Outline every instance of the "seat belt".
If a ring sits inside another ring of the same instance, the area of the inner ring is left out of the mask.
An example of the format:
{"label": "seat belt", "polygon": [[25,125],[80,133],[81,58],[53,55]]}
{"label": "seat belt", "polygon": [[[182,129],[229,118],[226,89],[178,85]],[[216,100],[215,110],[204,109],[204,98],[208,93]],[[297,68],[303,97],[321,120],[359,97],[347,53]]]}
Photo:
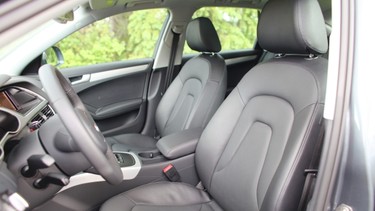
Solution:
{"label": "seat belt", "polygon": [[302,211],[306,210],[308,203],[312,197],[314,191],[315,183],[317,177],[320,158],[324,137],[325,132],[324,127],[324,123],[321,123],[320,129],[318,137],[317,142],[314,149],[312,158],[310,162],[309,168],[304,170],[305,176],[306,176],[302,194],[300,200],[298,207],[298,211]]}
{"label": "seat belt", "polygon": [[[171,30],[173,36],[172,41],[170,56],[169,61],[167,68],[165,79],[165,81],[163,89],[161,91],[161,96],[163,96],[170,84],[172,82],[174,69],[175,65],[174,65],[180,36],[181,32],[180,28],[176,26]],[[160,133],[159,135],[156,129],[154,131],[154,139],[158,140],[161,138]]]}
{"label": "seat belt", "polygon": [[171,50],[168,67],[167,66],[166,77],[164,88],[162,92],[165,93],[165,92],[170,84],[171,84],[173,77],[173,73],[174,71],[176,54],[178,46],[180,35],[181,33],[177,27],[176,27],[172,29],[172,34],[173,34]]}

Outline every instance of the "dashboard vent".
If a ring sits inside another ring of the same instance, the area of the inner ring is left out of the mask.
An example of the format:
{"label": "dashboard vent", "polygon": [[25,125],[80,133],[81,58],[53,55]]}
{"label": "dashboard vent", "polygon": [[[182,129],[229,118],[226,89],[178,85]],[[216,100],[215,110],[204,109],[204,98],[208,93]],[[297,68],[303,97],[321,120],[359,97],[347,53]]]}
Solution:
{"label": "dashboard vent", "polygon": [[28,125],[28,128],[29,126],[30,130],[34,130],[39,129],[44,122],[54,115],[54,112],[52,108],[48,105],[46,105],[37,115],[32,118]]}

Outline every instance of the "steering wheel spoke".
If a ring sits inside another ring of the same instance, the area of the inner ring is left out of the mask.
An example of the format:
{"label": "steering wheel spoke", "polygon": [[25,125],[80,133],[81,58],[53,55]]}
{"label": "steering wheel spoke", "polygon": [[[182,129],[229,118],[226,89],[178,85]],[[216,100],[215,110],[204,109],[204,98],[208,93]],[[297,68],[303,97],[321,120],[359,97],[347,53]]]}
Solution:
{"label": "steering wheel spoke", "polygon": [[65,127],[82,153],[93,166],[101,175],[105,180],[112,184],[117,184],[121,182],[123,177],[122,172],[110,148],[105,141],[104,137],[101,133],[99,129],[77,94],[74,91],[70,84],[60,72],[54,67],[48,64],[46,64],[39,69],[39,76],[45,90],[49,98],[49,102],[59,116]]}

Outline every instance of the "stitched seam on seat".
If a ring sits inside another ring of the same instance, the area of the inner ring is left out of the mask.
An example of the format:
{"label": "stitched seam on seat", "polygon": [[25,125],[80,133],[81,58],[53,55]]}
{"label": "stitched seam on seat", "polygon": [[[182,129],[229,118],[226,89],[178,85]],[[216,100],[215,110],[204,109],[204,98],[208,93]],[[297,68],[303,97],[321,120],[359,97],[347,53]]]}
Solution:
{"label": "stitched seam on seat", "polygon": [[[211,113],[212,107],[214,103],[216,100],[218,92],[218,89],[219,85],[214,91],[213,89],[214,94],[209,95],[204,93],[205,92],[207,92],[207,85],[210,83],[217,83],[213,81],[207,81],[207,82],[203,88],[201,93],[197,99],[196,103],[195,103],[191,113],[190,114],[187,122],[189,122],[190,124],[188,128],[186,123],[184,126],[185,130],[186,129],[190,128],[191,123],[193,122],[194,118],[195,117],[199,107],[202,105],[202,99],[204,99],[210,97],[209,104],[206,111],[205,112],[203,120],[199,125],[195,125],[199,127],[203,127],[206,125],[208,117]],[[205,98],[202,97],[206,96],[205,97]]]}
{"label": "stitched seam on seat", "polygon": [[[163,204],[157,204],[141,203],[136,203],[137,205],[141,205],[148,206],[146,205],[159,206],[172,206],[181,207],[191,205],[200,205],[207,204],[213,201],[210,198],[209,201],[200,203],[198,202],[199,203],[184,204],[179,205]],[[196,188],[196,187],[186,183],[179,183],[185,186],[190,187]],[[156,183],[152,183],[150,184],[154,184]],[[134,202],[133,200],[130,201]],[[127,196],[126,198],[128,198]]]}
{"label": "stitched seam on seat", "polygon": [[[311,76],[314,81],[316,86],[315,87],[317,92],[317,96],[316,100],[319,101],[320,101],[320,97],[321,95],[319,86],[321,85],[318,79],[319,78],[316,72],[317,71],[312,70],[311,67],[307,67],[306,65],[302,64],[298,64],[294,62],[295,61],[288,59],[287,61],[285,57],[282,62],[284,66],[285,65],[290,65],[299,68],[299,72],[303,71],[307,73]],[[273,96],[278,97],[283,99],[290,104],[295,112],[297,113],[304,109],[305,107],[302,108],[298,111],[292,103],[286,99],[276,95],[267,95],[269,96]],[[278,63],[278,61],[282,61],[281,60],[273,60],[263,64],[276,63]]]}
{"label": "stitched seam on seat", "polygon": [[[272,138],[274,134],[273,131],[272,126],[264,122],[262,122],[258,120],[257,122],[260,122],[268,126],[268,128],[269,126],[271,130],[271,134],[270,141],[268,143],[267,151],[265,156],[264,157],[261,170],[260,171],[259,175],[257,179],[258,183],[257,181],[256,188],[256,199],[258,210],[260,210],[260,207],[258,201],[258,190],[259,180],[264,168],[264,164],[266,160],[267,156],[269,153],[271,142]],[[263,199],[264,201],[264,198]]]}
{"label": "stitched seam on seat", "polygon": [[183,207],[191,205],[201,205],[209,203],[210,202],[206,202],[202,203],[197,203],[187,204],[181,205],[165,204],[146,204],[140,203],[136,205],[146,206],[161,207],[166,207],[170,206],[177,207]]}
{"label": "stitched seam on seat", "polygon": [[[224,69],[223,73],[222,73],[219,81],[213,80],[211,77],[213,71],[209,71],[209,75],[206,82],[202,88],[202,89],[204,92],[206,88],[208,83],[211,82],[217,84],[216,89],[213,91],[217,94],[212,96],[216,96],[219,94],[220,86],[224,81],[224,75],[227,70],[224,61]],[[202,123],[201,124],[202,128],[203,127],[208,124],[207,123],[210,114],[212,109],[212,105],[213,105],[216,99],[215,100],[211,100],[210,103],[209,109],[206,113]],[[208,59],[200,57],[200,59],[207,61],[208,64],[210,69],[213,69],[212,64]],[[214,58],[218,60],[220,59],[218,58]],[[204,95],[200,95],[200,97],[202,96]]]}
{"label": "stitched seam on seat", "polygon": [[[208,65],[210,70],[211,68],[212,70],[212,63],[210,62],[211,61],[201,56],[202,55],[204,54],[202,54],[199,56],[195,58],[205,61]],[[210,78],[212,71],[209,71],[208,78],[207,76],[207,81],[213,81],[211,80],[210,79]]]}
{"label": "stitched seam on seat", "polygon": [[[128,200],[132,202],[136,205],[137,205],[137,201],[136,203],[133,199],[130,198],[125,194],[122,196],[128,199]],[[132,210],[134,208],[133,206]],[[125,191],[125,193],[126,193],[126,192]]]}
{"label": "stitched seam on seat", "polygon": [[[219,82],[223,80],[224,77],[221,77],[220,81],[215,80],[211,79],[211,73],[214,71],[209,71],[209,75],[207,81]],[[199,59],[204,60],[208,63],[210,67],[208,67],[213,69],[212,63],[208,59],[203,57],[199,57]],[[214,59],[217,59],[215,60],[222,61],[226,72],[227,70],[226,65],[224,59],[222,57],[218,57]],[[217,56],[221,56],[219,54],[215,53],[213,53]],[[211,59],[213,58],[212,56]]]}
{"label": "stitched seam on seat", "polygon": [[[203,83],[203,82],[200,78],[196,77],[191,77],[187,78],[187,79],[183,81],[181,80],[182,85],[184,85],[186,81],[187,81],[191,79],[195,79],[201,82],[202,85]],[[207,79],[207,81],[208,81],[208,80]]]}
{"label": "stitched seam on seat", "polygon": [[[302,152],[304,147],[306,144],[309,137],[307,136],[309,135],[312,129],[314,120],[317,116],[318,109],[317,108],[317,104],[314,109],[314,111],[309,121],[308,127],[305,133],[302,141],[298,150],[298,152],[294,160],[293,161],[292,168],[290,168],[287,174],[287,176],[281,190],[278,198],[273,209],[276,210],[276,206],[277,208],[281,202],[281,196],[284,196],[287,188],[286,183],[286,181],[290,181],[290,180],[292,177],[292,170],[297,166],[299,158],[302,156]],[[307,105],[305,108],[300,111],[302,111],[308,107]],[[296,113],[295,118],[297,115]],[[312,105],[314,104],[309,104]]]}
{"label": "stitched seam on seat", "polygon": [[321,84],[319,80],[318,79],[319,77],[317,73],[315,72],[318,72],[311,69],[306,69],[304,70],[308,72],[312,75],[316,85],[317,93],[317,101],[320,102],[321,102]]}
{"label": "stitched seam on seat", "polygon": [[[203,127],[207,124],[210,114],[212,118],[211,111],[212,113],[214,103],[218,100],[217,97],[217,96],[221,94],[219,93],[220,89],[220,82],[216,87],[214,91],[215,94],[212,96],[215,96],[215,98],[213,97],[214,98],[210,100],[209,108],[205,115],[205,118],[204,116],[203,121],[201,125]],[[209,82],[216,83],[218,82],[212,81],[211,81]],[[217,108],[216,109],[217,111]]]}
{"label": "stitched seam on seat", "polygon": [[[157,182],[154,182],[142,185],[139,186],[126,192],[122,193],[123,194],[130,193],[135,190],[141,188],[145,187],[146,186],[157,184],[171,184],[171,182],[165,181],[161,181]],[[194,188],[198,190],[195,186],[192,185],[187,183],[180,182],[177,184],[182,185],[188,187],[190,187]]]}
{"label": "stitched seam on seat", "polygon": [[245,106],[245,104],[246,106],[245,101],[242,96],[238,87],[239,86],[236,86],[237,92],[243,105]]}
{"label": "stitched seam on seat", "polygon": [[[219,172],[224,169],[225,169],[225,168],[228,164],[232,162],[233,159],[237,153],[241,145],[242,145],[245,138],[248,134],[250,129],[251,129],[254,123],[253,121],[248,127],[246,130],[246,131],[241,138],[241,140],[239,144],[236,148],[235,151],[231,157],[230,160],[227,161],[223,167],[223,168],[220,169],[215,171],[215,172]],[[238,122],[238,120],[236,124],[237,126]],[[231,139],[231,138],[232,137],[228,138]],[[228,141],[229,143],[229,140]]]}
{"label": "stitched seam on seat", "polygon": [[[209,82],[217,83],[218,83],[218,84],[215,90],[216,91],[216,95],[215,96],[219,95],[221,93],[219,93],[221,85],[224,81],[224,78],[225,72],[228,70],[225,68],[224,72],[220,80],[220,81],[209,80],[211,81]],[[209,117],[210,114],[212,109],[212,105],[214,104],[214,100],[212,100],[211,103],[209,112],[206,112],[206,116],[205,116],[203,124],[202,122],[202,126],[203,128],[206,124],[207,125]],[[225,95],[224,93],[224,97],[225,99]],[[217,100],[217,99],[218,98],[214,99]],[[217,107],[216,110],[218,109]],[[225,89],[224,91],[226,91]],[[219,106],[220,108],[220,105]]]}
{"label": "stitched seam on seat", "polygon": [[[209,190],[211,189],[212,181],[214,175],[216,171],[217,166],[220,161],[220,159],[222,156],[229,142],[230,138],[231,138],[236,127],[238,123],[240,118],[238,118],[235,125],[232,130],[230,135],[221,153],[220,152],[220,156],[216,163],[210,178],[209,183]],[[243,106],[241,113],[242,114],[245,107],[244,103]],[[242,104],[243,102],[241,98],[241,95],[240,97]],[[237,92],[239,93],[238,90]]]}
{"label": "stitched seam on seat", "polygon": [[[203,97],[204,92],[208,82],[206,82],[200,91],[200,92],[192,107],[191,111],[188,116],[188,117],[185,122],[183,126],[183,129],[188,129],[190,128],[190,124],[188,127],[188,123],[191,124],[192,120],[193,122],[194,117],[197,112],[198,108],[201,103],[200,102]],[[202,85],[204,84],[202,83],[201,83]]]}
{"label": "stitched seam on seat", "polygon": [[[177,101],[180,98],[178,97],[177,97],[174,103],[170,113],[169,112],[168,117],[167,119],[163,125],[163,127],[161,129],[164,131],[166,127],[173,112]],[[180,92],[183,89],[184,83],[179,75],[175,78],[177,79],[178,78],[180,83],[181,83],[182,86]],[[159,102],[158,107],[160,104]]]}
{"label": "stitched seam on seat", "polygon": [[186,127],[187,121],[188,123],[190,116],[191,118],[192,112],[192,111],[196,105],[196,101],[197,101],[199,97],[199,95],[197,99],[196,96],[193,95],[189,93],[190,94],[187,94],[185,98],[189,96],[190,96],[194,99],[193,100],[192,106],[190,106],[189,112],[187,116],[187,117],[182,125],[181,130],[184,130]]}
{"label": "stitched seam on seat", "polygon": [[[186,99],[186,96],[191,96],[193,97],[193,105],[191,109],[190,108],[190,113],[188,114],[188,118],[186,119],[184,124],[182,126],[181,131],[184,127],[185,128],[186,123],[189,118],[191,114],[192,109],[193,109],[195,105],[196,107],[196,103],[197,99],[195,99],[194,95],[189,92],[187,94],[185,97]],[[176,104],[179,99],[180,99],[180,94],[178,98],[177,96],[176,102],[175,102],[172,110],[164,126],[164,129],[166,129],[170,122],[172,115],[176,108]],[[202,84],[203,84],[201,80],[200,79],[195,77],[192,77],[187,80],[186,80],[182,83],[182,87],[181,91],[182,91],[186,83],[186,81],[193,79],[199,80],[198,81]],[[180,106],[181,107],[183,104],[180,105]],[[199,98],[200,94],[198,97]]]}

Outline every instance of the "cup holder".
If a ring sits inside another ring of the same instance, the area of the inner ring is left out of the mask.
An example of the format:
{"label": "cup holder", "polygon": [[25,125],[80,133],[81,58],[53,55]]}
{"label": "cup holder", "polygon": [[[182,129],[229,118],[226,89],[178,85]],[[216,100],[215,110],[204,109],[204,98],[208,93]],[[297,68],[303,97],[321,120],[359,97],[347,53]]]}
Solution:
{"label": "cup holder", "polygon": [[141,152],[137,154],[142,158],[145,158],[152,159],[161,155],[161,153],[159,152]]}
{"label": "cup holder", "polygon": [[114,154],[120,167],[126,167],[133,166],[135,165],[135,161],[134,157],[130,154],[124,153],[116,153]]}

